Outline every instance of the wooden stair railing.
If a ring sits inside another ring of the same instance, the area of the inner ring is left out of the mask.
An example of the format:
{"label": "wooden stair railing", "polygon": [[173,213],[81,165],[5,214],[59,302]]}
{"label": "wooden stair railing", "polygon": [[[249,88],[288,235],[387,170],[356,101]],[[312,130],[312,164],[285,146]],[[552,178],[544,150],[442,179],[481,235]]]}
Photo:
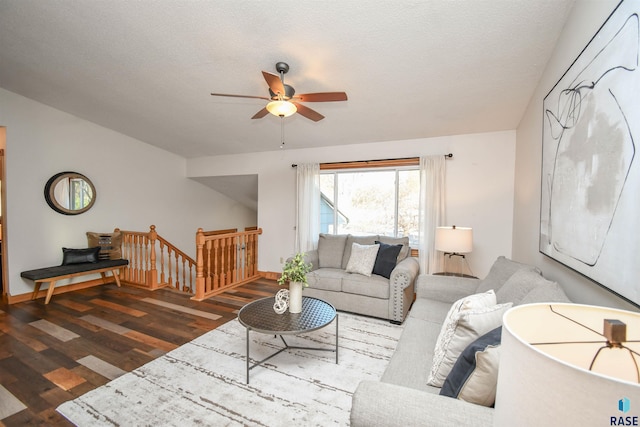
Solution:
{"label": "wooden stair railing", "polygon": [[124,231],[117,229],[122,235],[122,257],[130,261],[128,267],[121,269],[120,279],[124,284],[147,288],[153,290],[166,287],[170,287],[183,292],[194,293],[195,283],[196,263],[194,259],[157,234],[155,225],[151,225],[149,232]]}
{"label": "wooden stair railing", "polygon": [[257,267],[258,263],[258,235],[262,234],[262,228],[253,228],[238,232],[233,230],[211,231],[205,232],[201,227],[196,234],[196,288],[195,295],[192,299],[200,301],[256,279],[260,277]]}

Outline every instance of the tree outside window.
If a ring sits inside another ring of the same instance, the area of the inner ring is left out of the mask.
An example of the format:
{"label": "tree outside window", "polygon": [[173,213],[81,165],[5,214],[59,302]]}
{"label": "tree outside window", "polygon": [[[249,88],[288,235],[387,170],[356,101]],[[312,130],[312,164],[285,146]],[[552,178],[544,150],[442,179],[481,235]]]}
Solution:
{"label": "tree outside window", "polygon": [[419,241],[419,169],[398,169],[335,171],[326,171],[321,174],[320,184],[322,197],[321,206],[321,232],[333,234],[378,235],[397,237],[409,236],[412,247],[417,249]]}

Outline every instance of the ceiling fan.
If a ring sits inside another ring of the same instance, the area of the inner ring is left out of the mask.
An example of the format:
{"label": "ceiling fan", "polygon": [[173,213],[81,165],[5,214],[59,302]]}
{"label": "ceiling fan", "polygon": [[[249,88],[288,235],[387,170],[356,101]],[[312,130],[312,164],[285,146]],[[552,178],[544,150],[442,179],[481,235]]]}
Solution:
{"label": "ceiling fan", "polygon": [[323,102],[346,101],[347,97],[346,92],[327,92],[300,94],[296,96],[294,87],[284,83],[284,76],[289,70],[289,64],[282,62],[278,62],[275,67],[279,75],[263,71],[261,71],[269,87],[269,97],[263,96],[239,95],[233,94],[211,93],[212,96],[216,96],[264,99],[270,102],[253,116],[252,119],[258,119],[263,117],[270,113],[282,117],[287,117],[297,112],[299,114],[315,122],[321,120],[325,117],[316,111],[300,103],[303,102]]}

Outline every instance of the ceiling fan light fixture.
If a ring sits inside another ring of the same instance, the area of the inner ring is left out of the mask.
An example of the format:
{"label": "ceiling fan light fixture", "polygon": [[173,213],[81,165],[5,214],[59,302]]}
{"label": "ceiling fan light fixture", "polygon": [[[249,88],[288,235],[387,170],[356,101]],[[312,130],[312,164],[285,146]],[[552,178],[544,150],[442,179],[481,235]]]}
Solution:
{"label": "ceiling fan light fixture", "polygon": [[283,117],[288,117],[292,115],[297,112],[297,107],[292,103],[288,101],[276,100],[277,101],[272,101],[267,104],[266,109],[272,114],[276,116]]}

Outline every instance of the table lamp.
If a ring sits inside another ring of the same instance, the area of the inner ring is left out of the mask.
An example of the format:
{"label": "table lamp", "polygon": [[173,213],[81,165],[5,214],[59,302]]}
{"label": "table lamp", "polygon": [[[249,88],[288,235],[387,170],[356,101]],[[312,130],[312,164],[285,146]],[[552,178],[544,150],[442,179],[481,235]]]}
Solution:
{"label": "table lamp", "polygon": [[[454,225],[452,226],[441,226],[436,228],[435,239],[435,249],[444,252],[445,257],[460,257],[460,263],[464,262],[466,263],[465,253],[472,252],[473,244],[473,232],[471,227],[458,227]],[[462,268],[460,268],[460,275],[462,275]]]}
{"label": "table lamp", "polygon": [[494,426],[589,425],[634,425],[619,422],[640,422],[640,313],[595,306],[558,303],[520,305],[511,309],[504,315],[499,373],[494,418]]}

